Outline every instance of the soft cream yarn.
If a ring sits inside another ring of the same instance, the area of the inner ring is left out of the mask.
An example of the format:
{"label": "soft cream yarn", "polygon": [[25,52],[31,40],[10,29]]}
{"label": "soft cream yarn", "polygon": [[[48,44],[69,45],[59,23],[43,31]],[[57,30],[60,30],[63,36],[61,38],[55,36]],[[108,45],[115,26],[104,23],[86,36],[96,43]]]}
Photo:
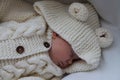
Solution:
{"label": "soft cream yarn", "polygon": [[36,17],[35,17],[23,23],[21,23],[14,21],[5,22],[1,24],[0,25],[0,40],[13,39],[21,37],[28,37],[32,36],[36,34],[37,35],[43,35],[46,29],[46,23],[43,18],[44,17],[38,16]]}
{"label": "soft cream yarn", "polygon": [[69,7],[69,9],[68,10],[71,15],[72,16],[76,18],[78,20],[83,21],[87,21],[89,14],[88,10],[87,9],[83,4],[79,3],[72,3]]}
{"label": "soft cream yarn", "polygon": [[[106,47],[109,46],[112,42],[112,37],[103,36],[105,37],[103,38],[107,38],[106,41],[101,40],[99,41],[101,33],[96,33],[96,29],[100,28],[99,20],[96,12],[94,8],[89,4],[73,3],[70,5],[61,4],[61,3],[54,1],[39,1],[34,4],[34,8],[38,14],[42,15],[45,19],[46,20],[48,25],[52,30],[58,34],[65,40],[69,43],[75,52],[80,58],[84,60],[85,61],[79,61],[74,63],[69,67],[63,70],[68,73],[70,73],[80,71],[86,71],[94,69],[99,65],[101,58],[101,47],[104,47],[100,44],[103,43]],[[97,30],[99,31],[103,30],[101,29]],[[110,35],[109,33],[105,35]],[[107,43],[107,45],[105,44],[106,43]]]}

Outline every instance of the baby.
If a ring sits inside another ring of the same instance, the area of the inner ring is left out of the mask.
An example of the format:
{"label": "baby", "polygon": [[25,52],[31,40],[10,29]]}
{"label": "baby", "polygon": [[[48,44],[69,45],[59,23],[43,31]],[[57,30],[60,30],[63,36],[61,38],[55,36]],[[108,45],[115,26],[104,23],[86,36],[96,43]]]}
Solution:
{"label": "baby", "polygon": [[46,21],[48,26],[52,29],[53,33],[53,36],[52,45],[49,51],[49,54],[53,62],[61,68],[62,68],[65,73],[71,73],[81,71],[87,71],[95,69],[99,64],[101,55],[101,48],[104,48],[110,46],[113,40],[112,36],[110,34],[106,29],[100,28],[100,24],[99,21],[98,16],[94,8],[88,3],[83,4],[79,3],[73,3],[70,5],[65,5],[58,2],[52,1],[41,1],[35,3],[34,6],[35,11],[40,15],[43,16]]}
{"label": "baby", "polygon": [[80,59],[73,50],[69,43],[63,39],[58,35],[54,32],[53,33],[52,47],[49,52],[51,58],[55,64],[62,68],[65,68],[72,64],[74,60],[75,61],[80,60]]}
{"label": "baby", "polygon": [[[112,38],[111,36],[105,29],[99,28],[99,22],[98,17],[94,8],[89,4],[73,3],[70,5],[65,5],[55,1],[39,1],[34,4],[34,10],[38,13],[33,16],[28,18],[28,16],[25,21],[21,20],[21,18],[19,18],[20,22],[16,21],[15,17],[10,16],[14,14],[9,14],[6,19],[2,19],[4,20],[8,19],[15,20],[13,21],[5,22],[1,24],[0,25],[0,80],[35,80],[56,79],[53,77],[59,77],[63,75],[65,73],[70,73],[82,71],[87,71],[95,69],[99,65],[101,54],[101,47],[104,48],[109,46],[112,42]],[[28,5],[24,3],[25,4],[24,9],[28,8]],[[15,4],[17,0],[13,0]],[[16,7],[12,7],[17,9],[17,4]],[[17,1],[21,1],[23,0],[19,0]],[[19,2],[22,3],[24,2]]]}

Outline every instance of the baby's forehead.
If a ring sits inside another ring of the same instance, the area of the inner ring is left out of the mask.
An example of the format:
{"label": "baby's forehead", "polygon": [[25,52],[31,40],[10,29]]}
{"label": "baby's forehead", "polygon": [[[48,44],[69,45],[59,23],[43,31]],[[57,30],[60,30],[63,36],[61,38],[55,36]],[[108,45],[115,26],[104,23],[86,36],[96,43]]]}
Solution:
{"label": "baby's forehead", "polygon": [[54,31],[52,36],[54,37],[58,37],[62,39],[64,40],[62,41],[64,41],[68,44],[70,45],[65,39],[61,37],[58,33],[55,32]]}

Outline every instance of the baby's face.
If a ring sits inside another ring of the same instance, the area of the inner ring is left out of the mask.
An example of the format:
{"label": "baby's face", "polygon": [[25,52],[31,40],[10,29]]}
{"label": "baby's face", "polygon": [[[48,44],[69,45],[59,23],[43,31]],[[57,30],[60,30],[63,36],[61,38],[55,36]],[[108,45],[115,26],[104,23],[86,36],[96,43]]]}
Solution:
{"label": "baby's face", "polygon": [[55,36],[57,37],[53,38],[52,42],[52,46],[49,52],[49,54],[53,62],[57,65],[62,68],[66,68],[67,67],[73,63],[73,61],[80,59],[74,52],[70,45],[63,39],[59,36]]}

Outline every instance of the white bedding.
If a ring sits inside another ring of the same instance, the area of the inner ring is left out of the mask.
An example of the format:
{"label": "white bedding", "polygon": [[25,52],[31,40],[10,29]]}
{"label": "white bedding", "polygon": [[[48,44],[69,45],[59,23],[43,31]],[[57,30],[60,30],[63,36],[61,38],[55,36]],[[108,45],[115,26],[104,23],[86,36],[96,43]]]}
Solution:
{"label": "white bedding", "polygon": [[63,78],[62,80],[120,80],[120,61],[119,63],[120,59],[120,10],[119,6],[120,0],[89,0],[95,7],[100,15],[104,20],[101,20],[102,27],[107,28],[111,32],[114,37],[114,41],[111,47],[104,49],[102,53],[102,59],[101,64],[99,68],[93,71],[89,72],[80,72],[71,74]]}

